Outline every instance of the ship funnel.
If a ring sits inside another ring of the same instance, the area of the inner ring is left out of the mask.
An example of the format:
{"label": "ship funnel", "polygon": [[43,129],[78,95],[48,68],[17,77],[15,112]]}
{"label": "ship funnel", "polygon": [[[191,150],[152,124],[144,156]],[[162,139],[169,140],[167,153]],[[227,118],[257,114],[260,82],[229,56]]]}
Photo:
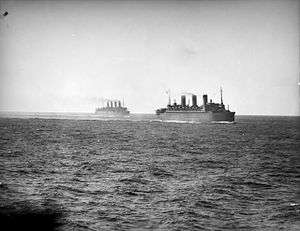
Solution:
{"label": "ship funnel", "polygon": [[114,107],[117,107],[117,101],[114,101]]}
{"label": "ship funnel", "polygon": [[208,100],[208,96],[207,95],[203,95],[203,105],[205,106],[207,104]]}
{"label": "ship funnel", "polygon": [[121,101],[118,101],[118,106],[121,107]]}
{"label": "ship funnel", "polygon": [[110,101],[110,107],[113,107],[113,103],[114,102]]}
{"label": "ship funnel", "polygon": [[181,104],[182,106],[186,106],[186,97],[187,96],[183,95],[181,97]]}
{"label": "ship funnel", "polygon": [[197,96],[196,95],[192,95],[192,106],[197,106]]}

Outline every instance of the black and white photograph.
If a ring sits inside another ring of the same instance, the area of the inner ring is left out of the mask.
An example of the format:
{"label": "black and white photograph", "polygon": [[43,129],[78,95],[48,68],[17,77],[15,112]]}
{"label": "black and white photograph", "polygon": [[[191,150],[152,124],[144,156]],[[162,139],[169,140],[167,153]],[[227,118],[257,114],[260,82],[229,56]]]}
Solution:
{"label": "black and white photograph", "polygon": [[300,230],[300,1],[295,0],[63,0],[0,0],[0,231],[150,231],[239,230],[247,231]]}

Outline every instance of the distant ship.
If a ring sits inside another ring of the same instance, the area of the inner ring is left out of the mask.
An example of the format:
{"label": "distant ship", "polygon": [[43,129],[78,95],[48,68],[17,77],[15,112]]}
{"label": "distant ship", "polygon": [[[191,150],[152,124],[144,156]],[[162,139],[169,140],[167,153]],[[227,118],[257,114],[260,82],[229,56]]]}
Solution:
{"label": "distant ship", "polygon": [[225,109],[225,105],[223,104],[222,89],[220,89],[221,95],[221,103],[213,103],[211,99],[209,103],[207,94],[203,95],[203,104],[200,106],[197,105],[197,96],[192,93],[192,106],[186,104],[186,95],[181,95],[181,105],[176,104],[176,101],[172,106],[170,100],[170,95],[169,98],[169,103],[166,108],[161,108],[155,111],[158,118],[164,121],[182,121],[201,122],[222,121],[233,122],[235,118],[235,112],[231,112],[229,109]]}
{"label": "distant ship", "polygon": [[126,109],[128,108],[121,105],[121,101],[118,100],[114,101],[109,101],[111,100],[107,101],[106,107],[100,107],[96,108],[95,114],[102,116],[112,117],[127,116],[131,113]]}

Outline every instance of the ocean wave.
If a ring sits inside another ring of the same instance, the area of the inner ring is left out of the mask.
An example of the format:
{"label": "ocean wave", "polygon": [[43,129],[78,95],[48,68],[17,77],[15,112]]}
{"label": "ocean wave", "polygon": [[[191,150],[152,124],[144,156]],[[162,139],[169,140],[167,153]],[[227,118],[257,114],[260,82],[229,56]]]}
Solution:
{"label": "ocean wave", "polygon": [[[86,230],[90,229],[103,230],[193,230],[203,227],[207,230],[225,229],[248,230],[276,230],[281,227],[285,230],[296,230],[300,208],[297,191],[299,175],[298,152],[298,119],[275,117],[269,121],[265,118],[240,118],[236,126],[206,125],[177,125],[181,123],[191,123],[187,121],[161,121],[154,118],[147,118],[146,122],[136,122],[138,118],[132,122],[117,121],[109,122],[69,120],[27,119],[0,118],[0,134],[2,139],[0,151],[0,197],[2,205],[17,205],[13,200],[24,201],[28,199],[32,204],[38,204],[41,198],[49,198],[64,206],[65,216],[63,230]],[[160,122],[168,122],[164,127]],[[76,226],[83,223],[84,227]]]}

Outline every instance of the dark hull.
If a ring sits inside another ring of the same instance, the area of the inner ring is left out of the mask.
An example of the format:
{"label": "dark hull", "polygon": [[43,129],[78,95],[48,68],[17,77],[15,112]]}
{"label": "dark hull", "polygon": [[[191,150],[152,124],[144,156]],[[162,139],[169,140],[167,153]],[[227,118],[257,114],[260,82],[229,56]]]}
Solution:
{"label": "dark hull", "polygon": [[199,122],[203,122],[222,121],[233,122],[234,118],[235,112],[207,112],[187,111],[168,111],[158,115],[159,119],[163,120],[164,121],[178,121]]}

